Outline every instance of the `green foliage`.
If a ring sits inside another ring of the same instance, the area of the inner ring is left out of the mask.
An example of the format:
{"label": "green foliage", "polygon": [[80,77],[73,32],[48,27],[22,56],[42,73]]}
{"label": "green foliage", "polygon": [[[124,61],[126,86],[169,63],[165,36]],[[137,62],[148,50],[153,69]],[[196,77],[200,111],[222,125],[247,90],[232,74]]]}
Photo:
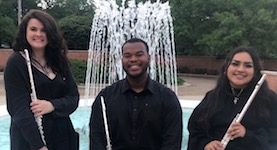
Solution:
{"label": "green foliage", "polygon": [[[17,19],[18,19],[17,15],[18,11],[18,1],[16,0],[0,0],[0,14],[4,15],[2,16],[7,16],[13,19],[14,23],[17,24]],[[32,0],[22,0],[22,5],[21,3],[22,9],[22,16],[23,16],[31,9],[38,9],[36,1]]]}
{"label": "green foliage", "polygon": [[277,0],[258,0],[254,1],[250,0],[246,0],[242,1],[238,0],[229,0],[225,1],[219,0],[171,0],[172,12],[174,20],[174,24],[177,54],[194,55],[209,55],[221,57],[224,57],[228,51],[240,45],[252,46],[257,48],[263,58],[277,58],[277,51],[275,50],[277,46],[277,15],[276,11],[277,5]]}
{"label": "green foliage", "polygon": [[[12,0],[0,0],[0,43],[3,43],[11,45],[13,41],[15,36],[18,23],[18,14],[17,7],[18,9],[17,2],[18,1]],[[22,0],[22,16],[23,16],[31,9],[36,9],[38,8],[36,2],[33,0]]]}
{"label": "green foliage", "polygon": [[64,36],[68,44],[69,49],[79,50],[82,49],[88,49],[89,43],[91,26],[93,14],[93,9],[91,4],[86,0],[58,0],[54,1],[50,0],[46,0],[46,11],[56,18],[61,26],[62,29],[64,33]]}
{"label": "green foliage", "polygon": [[[277,53],[276,49],[277,45],[277,0],[223,0],[168,0],[170,4],[174,27],[176,51],[177,55],[207,55],[221,57],[225,57],[226,53],[235,47],[242,45],[256,47],[263,59],[277,59]],[[85,0],[44,0],[46,4],[45,10],[51,14],[61,25],[70,49],[88,49],[89,40],[93,10],[92,4]],[[2,32],[0,32],[0,42],[12,43],[13,35],[15,35],[14,27],[17,26],[17,1],[12,0],[0,0],[0,28]],[[43,0],[22,0],[23,16],[31,9],[42,9],[37,6]],[[116,0],[117,4],[121,5],[122,0]],[[136,0],[137,3],[142,2],[146,2],[146,0]],[[167,0],[159,0],[164,4]],[[158,0],[151,0],[152,4]],[[126,0],[125,5],[127,4],[128,0]]]}
{"label": "green foliage", "polygon": [[[46,5],[42,6],[38,4],[43,0],[22,0],[22,17],[31,9],[44,9],[62,24],[62,28],[65,34],[65,38],[67,41],[70,49],[88,49],[88,46],[90,34],[91,24],[93,13],[93,9],[90,3],[87,2],[87,0],[55,0],[57,1],[50,0],[46,0]],[[0,0],[0,32],[1,30],[0,38],[0,42],[5,43],[12,44],[13,40],[16,33],[17,19],[17,1],[5,0]]]}
{"label": "green foliage", "polygon": [[86,0],[58,0],[52,1],[54,0],[44,0],[46,3],[46,11],[59,20],[60,19],[64,18],[71,15],[88,16],[93,16],[93,9],[91,4]]}
{"label": "green foliage", "polygon": [[[13,23],[16,24],[17,24],[17,13],[16,6],[17,6],[15,1],[7,0],[1,0],[0,3],[0,16],[4,17],[8,17],[13,19]],[[0,21],[1,22],[2,22],[2,18]]]}
{"label": "green foliage", "polygon": [[[148,1],[150,0],[147,0],[136,0],[134,1],[138,4],[139,3],[144,3]],[[123,0],[116,0],[116,3],[121,6]],[[165,2],[166,2],[170,0],[160,0],[160,2],[164,3]],[[157,2],[157,0],[151,0],[149,1],[152,3]],[[129,0],[125,0],[125,7],[127,5],[128,1]]]}
{"label": "green foliage", "polygon": [[78,84],[81,83],[85,83],[86,74],[86,70],[87,64],[86,66],[86,61],[78,60],[74,59],[70,59],[72,73],[75,79]]}
{"label": "green foliage", "polygon": [[82,16],[70,15],[72,16],[68,16],[60,20],[59,23],[64,33],[64,36],[67,41],[69,49],[79,50],[82,49],[88,49],[89,45],[90,36],[91,24],[92,17],[86,16]]}
{"label": "green foliage", "polygon": [[0,16],[0,34],[1,32],[0,37],[0,44],[4,43],[10,45],[11,45],[15,35],[16,31],[16,27],[11,18],[6,16]]}
{"label": "green foliage", "polygon": [[184,81],[185,82],[182,78],[177,76],[177,85],[183,85]]}

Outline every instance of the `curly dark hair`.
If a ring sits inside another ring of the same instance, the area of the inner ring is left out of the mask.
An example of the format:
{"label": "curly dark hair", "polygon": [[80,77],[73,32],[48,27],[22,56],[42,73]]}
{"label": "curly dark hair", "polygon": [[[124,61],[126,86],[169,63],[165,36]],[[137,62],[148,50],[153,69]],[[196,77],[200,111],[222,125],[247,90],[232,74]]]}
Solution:
{"label": "curly dark hair", "polygon": [[58,25],[55,20],[51,15],[44,11],[40,10],[30,10],[24,17],[18,28],[18,31],[15,40],[13,44],[13,50],[17,52],[19,51],[23,51],[24,49],[28,49],[28,50],[31,55],[33,51],[29,43],[27,42],[26,35],[27,26],[30,20],[30,19],[34,18],[38,20],[43,24],[46,35],[48,40],[48,44],[46,45],[45,52],[45,58],[47,62],[47,65],[54,71],[52,72],[58,73],[65,76],[67,74],[69,67],[69,63],[68,59],[66,55],[67,55],[68,48],[66,42]]}

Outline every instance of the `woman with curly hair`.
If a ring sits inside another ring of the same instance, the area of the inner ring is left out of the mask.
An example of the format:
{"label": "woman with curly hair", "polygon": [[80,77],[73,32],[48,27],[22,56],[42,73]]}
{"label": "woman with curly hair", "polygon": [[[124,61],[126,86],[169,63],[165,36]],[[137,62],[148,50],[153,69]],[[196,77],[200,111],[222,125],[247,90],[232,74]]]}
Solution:
{"label": "woman with curly hair", "polygon": [[[17,35],[13,45],[14,52],[9,58],[4,71],[4,76],[7,104],[7,108],[11,117],[10,136],[12,150],[45,150],[49,149],[54,150],[74,150],[78,149],[78,135],[75,131],[69,116],[72,113],[77,109],[79,100],[79,94],[76,83],[70,70],[68,59],[66,55],[68,48],[60,30],[54,18],[44,11],[38,10],[32,10],[26,14],[19,26]],[[27,49],[30,55],[31,65],[37,97],[37,101],[32,101],[30,94],[31,90],[30,80],[27,67],[25,60],[26,56],[23,51]],[[35,118],[43,115],[42,124],[46,143],[43,142],[43,138],[40,134]]]}

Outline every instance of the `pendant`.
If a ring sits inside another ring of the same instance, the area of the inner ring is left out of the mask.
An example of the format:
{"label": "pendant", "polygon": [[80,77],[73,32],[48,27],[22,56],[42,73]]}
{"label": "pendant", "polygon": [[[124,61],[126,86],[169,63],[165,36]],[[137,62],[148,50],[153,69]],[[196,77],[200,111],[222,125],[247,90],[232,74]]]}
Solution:
{"label": "pendant", "polygon": [[233,101],[235,105],[238,101],[240,99],[238,97],[234,97],[234,100]]}

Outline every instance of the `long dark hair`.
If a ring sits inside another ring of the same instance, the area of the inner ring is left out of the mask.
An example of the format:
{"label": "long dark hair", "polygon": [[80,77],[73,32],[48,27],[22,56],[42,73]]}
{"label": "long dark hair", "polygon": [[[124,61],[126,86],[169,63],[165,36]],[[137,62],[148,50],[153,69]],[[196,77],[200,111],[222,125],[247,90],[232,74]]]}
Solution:
{"label": "long dark hair", "polygon": [[45,58],[47,62],[47,64],[53,71],[53,72],[66,76],[69,68],[69,62],[67,57],[66,56],[68,49],[66,42],[61,32],[61,31],[54,18],[46,12],[45,12],[41,10],[30,10],[24,17],[18,28],[18,31],[15,40],[13,44],[13,50],[16,51],[23,51],[24,49],[28,49],[31,55],[33,51],[29,43],[27,42],[26,35],[27,26],[30,19],[34,18],[38,20],[43,24],[46,35],[48,40],[48,44],[46,45],[45,52]]}
{"label": "long dark hair", "polygon": [[[230,52],[228,54],[226,57],[225,61],[222,66],[220,74],[217,80],[217,84],[216,87],[207,94],[207,98],[205,103],[204,109],[202,113],[202,116],[200,116],[199,121],[203,123],[203,125],[208,125],[209,123],[209,119],[214,115],[217,110],[221,108],[225,102],[224,99],[226,99],[229,95],[228,94],[230,90],[230,85],[229,80],[227,76],[227,69],[229,66],[235,54],[242,52],[245,52],[249,54],[253,61],[254,73],[252,80],[248,83],[247,87],[253,90],[256,84],[262,76],[261,72],[262,68],[260,59],[257,53],[254,48],[250,47],[245,47],[241,46],[234,49]],[[268,104],[269,99],[268,97],[271,90],[269,90],[267,83],[267,81],[265,81],[260,88],[259,92],[257,93],[264,93],[262,94],[257,94],[255,98],[256,103],[254,104],[252,103],[257,111],[257,114],[262,117],[266,119],[270,116],[269,112],[266,108]],[[260,102],[261,99],[266,101]]]}

